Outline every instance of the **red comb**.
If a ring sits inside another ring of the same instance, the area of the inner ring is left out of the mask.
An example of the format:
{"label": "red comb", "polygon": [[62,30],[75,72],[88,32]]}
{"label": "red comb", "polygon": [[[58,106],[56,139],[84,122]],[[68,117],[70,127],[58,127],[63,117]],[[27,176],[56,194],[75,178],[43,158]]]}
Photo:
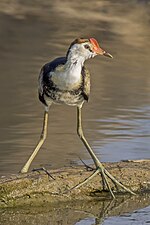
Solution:
{"label": "red comb", "polygon": [[100,47],[96,39],[92,38],[89,39],[89,40],[96,49],[99,49]]}

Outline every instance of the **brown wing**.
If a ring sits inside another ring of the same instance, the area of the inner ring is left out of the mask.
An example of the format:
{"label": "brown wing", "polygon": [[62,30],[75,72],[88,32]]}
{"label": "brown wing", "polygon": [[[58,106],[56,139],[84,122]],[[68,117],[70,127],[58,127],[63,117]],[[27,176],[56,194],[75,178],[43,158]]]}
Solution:
{"label": "brown wing", "polygon": [[90,92],[90,73],[88,69],[87,70],[85,66],[83,66],[82,69],[81,73],[83,78],[83,90],[82,88],[83,92],[84,93],[82,93],[85,100],[88,101]]}

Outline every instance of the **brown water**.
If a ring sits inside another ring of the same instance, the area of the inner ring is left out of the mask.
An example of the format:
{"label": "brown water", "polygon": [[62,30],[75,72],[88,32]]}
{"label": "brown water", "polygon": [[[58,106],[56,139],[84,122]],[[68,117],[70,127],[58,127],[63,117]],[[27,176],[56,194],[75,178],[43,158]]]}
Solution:
{"label": "brown water", "polygon": [[143,196],[129,197],[121,198],[117,198],[117,201],[105,200],[104,202],[100,201],[90,201],[66,202],[65,204],[59,203],[59,205],[55,205],[51,206],[47,205],[44,207],[33,207],[5,209],[0,209],[0,225],[7,225],[40,225],[111,225],[145,225],[149,224],[150,220],[150,207],[145,206],[150,203],[150,195],[145,195]]}
{"label": "brown water", "polygon": [[[103,161],[117,161],[127,159],[133,159],[150,158],[150,40],[150,2],[137,0],[125,1],[122,2],[118,0],[98,1],[78,1],[59,0],[53,1],[44,0],[42,1],[34,0],[30,1],[16,0],[11,1],[5,0],[0,0],[0,7],[0,100],[1,104],[0,111],[0,175],[4,175],[18,172],[21,168],[33,150],[38,140],[41,131],[43,112],[43,107],[38,100],[37,95],[37,80],[40,69],[43,64],[56,57],[65,55],[68,47],[73,40],[77,37],[95,37],[100,43],[103,48],[107,50],[114,56],[113,60],[103,57],[97,57],[91,60],[86,63],[92,74],[92,89],[89,103],[84,105],[83,114],[83,123],[86,136],[97,155]],[[79,140],[76,134],[76,107],[60,106],[53,105],[50,110],[49,117],[49,131],[47,140],[39,154],[34,161],[31,168],[42,166],[55,168],[74,163],[80,163],[79,156],[87,162],[92,163],[88,154]]]}

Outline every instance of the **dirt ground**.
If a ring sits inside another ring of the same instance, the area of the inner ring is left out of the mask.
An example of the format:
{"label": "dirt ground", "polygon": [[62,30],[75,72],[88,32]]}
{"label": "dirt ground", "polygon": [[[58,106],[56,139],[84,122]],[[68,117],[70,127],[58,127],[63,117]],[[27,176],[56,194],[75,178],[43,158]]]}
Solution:
{"label": "dirt ground", "polygon": [[[83,200],[99,200],[110,199],[111,197],[110,192],[102,190],[102,181],[101,177],[98,173],[91,181],[79,188],[71,190],[70,189],[84,180],[91,175],[94,171],[89,171],[83,166],[76,167],[66,167],[61,169],[53,170],[49,171],[49,172],[53,178],[52,178],[44,171],[38,171],[32,172],[25,174],[18,174],[7,177],[0,178],[0,207],[11,207],[31,205],[34,206],[41,206],[46,204],[44,203],[54,204],[58,203],[74,201],[78,200],[82,201]],[[138,195],[150,191],[150,160],[141,160],[139,161],[129,161],[113,163],[104,163],[105,168],[119,181]],[[127,195],[124,190],[118,189],[118,191],[110,180],[110,185],[115,195],[116,196],[120,196]]]}

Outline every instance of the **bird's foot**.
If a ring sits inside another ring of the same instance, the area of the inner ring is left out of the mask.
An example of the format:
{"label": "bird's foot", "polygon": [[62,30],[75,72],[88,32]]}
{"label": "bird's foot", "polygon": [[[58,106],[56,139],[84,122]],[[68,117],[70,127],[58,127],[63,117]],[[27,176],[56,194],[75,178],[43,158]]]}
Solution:
{"label": "bird's foot", "polygon": [[136,195],[135,193],[126,187],[112,176],[104,167],[100,162],[99,164],[93,173],[82,182],[75,186],[70,189],[69,191],[73,191],[71,190],[79,188],[90,181],[98,174],[100,174],[102,178],[102,182],[103,190],[106,190],[106,186],[107,188],[107,189],[110,193],[113,199],[114,197],[115,199],[115,196],[112,190],[112,189],[109,184],[108,178],[110,179],[115,186],[118,191],[118,187],[120,187],[126,191],[127,192],[131,194]]}
{"label": "bird's foot", "polygon": [[48,176],[50,178],[54,180],[56,179],[48,172],[48,170],[43,167],[40,168],[36,168],[32,169],[33,172],[37,172],[35,171],[39,172],[40,171],[44,171]]}

